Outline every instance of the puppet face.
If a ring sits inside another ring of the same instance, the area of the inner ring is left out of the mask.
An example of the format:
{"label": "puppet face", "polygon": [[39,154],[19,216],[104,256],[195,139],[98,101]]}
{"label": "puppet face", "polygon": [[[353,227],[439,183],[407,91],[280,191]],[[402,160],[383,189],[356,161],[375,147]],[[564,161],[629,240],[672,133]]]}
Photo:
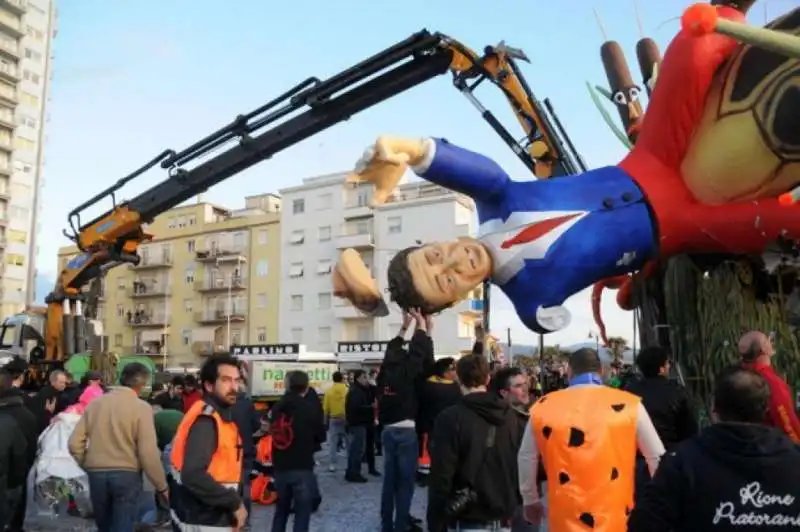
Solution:
{"label": "puppet face", "polygon": [[621,47],[616,41],[607,41],[601,47],[601,57],[606,73],[611,94],[611,99],[617,109],[626,132],[631,141],[635,142],[644,114],[642,106],[639,100],[640,88],[634,83],[623,52]]}
{"label": "puppet face", "polygon": [[447,306],[456,302],[491,275],[492,260],[487,250],[475,239],[461,239],[455,241],[431,243],[412,251],[407,258],[407,264],[412,276],[415,289],[429,305],[436,307]]}

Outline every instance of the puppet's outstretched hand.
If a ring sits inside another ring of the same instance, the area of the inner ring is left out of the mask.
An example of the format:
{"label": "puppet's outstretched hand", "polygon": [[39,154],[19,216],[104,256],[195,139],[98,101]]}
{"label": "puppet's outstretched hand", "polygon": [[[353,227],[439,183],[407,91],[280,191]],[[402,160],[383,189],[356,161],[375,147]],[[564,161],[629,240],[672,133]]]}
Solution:
{"label": "puppet's outstretched hand", "polygon": [[339,298],[346,299],[360,311],[369,315],[380,317],[388,315],[388,308],[378,288],[377,283],[357,252],[351,248],[341,252],[339,260],[332,271],[333,294]]}
{"label": "puppet's outstretched hand", "polygon": [[359,183],[364,182],[373,184],[375,188],[371,206],[375,206],[383,204],[395,190],[408,167],[416,165],[423,161],[427,152],[427,144],[423,138],[407,138],[391,136],[380,136],[375,143],[369,146],[356,164],[354,171],[347,178],[347,182]]}

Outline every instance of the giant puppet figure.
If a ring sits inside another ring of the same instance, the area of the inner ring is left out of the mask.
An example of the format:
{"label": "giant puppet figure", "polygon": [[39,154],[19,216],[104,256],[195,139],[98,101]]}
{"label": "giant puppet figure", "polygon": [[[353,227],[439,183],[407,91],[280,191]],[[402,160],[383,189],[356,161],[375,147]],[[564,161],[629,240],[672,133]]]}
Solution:
{"label": "giant puppet figure", "polygon": [[[727,30],[744,25],[744,14],[729,7],[698,6],[683,17],[687,26],[675,37],[665,53],[648,109],[632,150],[619,164],[568,177],[530,182],[514,182],[492,159],[439,139],[383,136],[367,149],[350,180],[375,184],[374,204],[385,202],[408,167],[422,178],[475,199],[480,227],[479,237],[409,247],[394,255],[388,269],[389,297],[403,309],[416,307],[429,314],[451,307],[487,278],[508,294],[522,322],[539,334],[559,330],[570,324],[570,313],[563,305],[568,297],[600,280],[637,271],[651,261],[686,253],[758,254],[778,240],[800,241],[800,205],[783,206],[778,198],[800,184],[799,143],[796,126],[800,117],[800,101],[792,97],[797,77],[781,77],[748,90],[747,98],[723,113],[720,104],[743,79],[754,79],[762,64],[737,65],[735,70],[730,65],[741,60],[743,47],[735,39],[713,31],[716,17],[725,18]],[[359,302],[362,311],[377,307],[363,302],[382,297],[354,251],[347,251],[337,265],[335,295]],[[772,54],[771,59],[789,70],[797,69],[798,60]],[[724,75],[714,76],[732,55]],[[799,44],[793,40],[787,47],[795,54]]]}

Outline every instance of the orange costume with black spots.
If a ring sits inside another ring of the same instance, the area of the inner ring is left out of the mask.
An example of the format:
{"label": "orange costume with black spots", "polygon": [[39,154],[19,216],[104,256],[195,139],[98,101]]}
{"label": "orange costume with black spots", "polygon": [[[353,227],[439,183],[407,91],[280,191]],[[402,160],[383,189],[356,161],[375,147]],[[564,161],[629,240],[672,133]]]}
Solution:
{"label": "orange costume with black spots", "polygon": [[625,531],[627,518],[633,507],[635,464],[637,448],[637,419],[640,399],[632,394],[603,386],[578,386],[550,393],[535,403],[531,409],[531,427],[547,477],[547,517],[550,529],[559,532],[583,532],[590,530],[609,532]]}

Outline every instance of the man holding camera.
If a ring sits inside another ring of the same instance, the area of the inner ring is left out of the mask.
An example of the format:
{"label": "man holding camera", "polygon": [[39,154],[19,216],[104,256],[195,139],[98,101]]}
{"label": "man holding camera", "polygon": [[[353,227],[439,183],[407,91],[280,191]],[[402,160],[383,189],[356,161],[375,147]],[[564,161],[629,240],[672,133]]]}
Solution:
{"label": "man holding camera", "polygon": [[465,394],[459,402],[443,411],[436,419],[430,445],[431,471],[428,483],[428,531],[443,532],[449,530],[489,531],[499,530],[506,526],[515,510],[521,503],[517,485],[516,457],[522,430],[510,405],[497,394],[486,391],[490,376],[488,360],[481,354],[473,354],[462,357],[457,363],[456,372]]}

